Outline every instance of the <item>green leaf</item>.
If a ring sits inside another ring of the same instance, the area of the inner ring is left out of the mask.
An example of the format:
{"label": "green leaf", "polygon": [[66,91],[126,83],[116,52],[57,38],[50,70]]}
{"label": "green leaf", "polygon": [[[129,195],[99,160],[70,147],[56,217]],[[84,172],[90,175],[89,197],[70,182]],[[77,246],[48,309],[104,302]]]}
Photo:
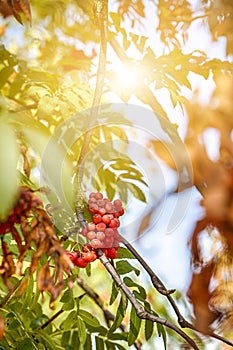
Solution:
{"label": "green leaf", "polygon": [[48,133],[41,129],[29,128],[24,128],[23,132],[30,143],[35,152],[38,152],[41,158],[42,167],[44,174],[44,179],[47,184],[56,194],[59,198],[64,208],[68,210],[68,212],[72,213],[71,208],[73,204],[73,199],[72,194],[73,192],[71,180],[72,178],[72,165],[68,161],[66,157],[66,152],[64,148],[60,145],[56,144],[55,139]]}
{"label": "green leaf", "polygon": [[[30,324],[30,328],[33,330],[40,328],[48,319],[49,318],[45,315],[41,315],[37,318],[32,320]],[[46,326],[46,331],[48,330]]]}
{"label": "green leaf", "polygon": [[60,302],[65,303],[69,302],[70,299],[73,298],[73,293],[72,288],[71,290],[70,288],[66,290],[60,300]]}
{"label": "green leaf", "polygon": [[96,350],[104,350],[105,346],[104,348],[104,342],[102,338],[96,336],[95,339],[96,346]]}
{"label": "green leaf", "polygon": [[70,331],[65,331],[67,332],[63,332],[61,341],[61,345],[64,347],[68,344],[70,339],[71,333]]}
{"label": "green leaf", "polygon": [[77,313],[74,309],[73,311],[71,311],[63,322],[61,323],[60,328],[63,330],[68,330],[72,329],[73,326],[77,318]]}
{"label": "green leaf", "polygon": [[79,349],[81,350],[82,348],[82,347],[80,348],[80,339],[78,331],[74,330],[72,332],[71,343],[73,347],[73,349]]}
{"label": "green leaf", "polygon": [[115,344],[109,341],[106,341],[105,343],[107,350],[115,350],[116,349]]}
{"label": "green leaf", "polygon": [[167,349],[166,336],[166,332],[163,325],[162,325],[158,323],[157,324],[157,328],[159,336],[160,338],[162,335],[164,345],[164,349],[166,350]]}
{"label": "green leaf", "polygon": [[46,349],[48,350],[52,350],[56,349],[56,345],[52,339],[50,335],[48,335],[45,331],[41,330],[42,331],[37,330],[39,331],[34,332],[35,336],[38,336],[40,338],[40,342],[44,344]]}
{"label": "green leaf", "polygon": [[128,339],[128,332],[124,332],[120,331],[119,333],[115,332],[113,333],[109,333],[108,335],[108,339],[114,340],[118,340],[127,341]]}
{"label": "green leaf", "polygon": [[138,318],[138,317],[134,308],[135,307],[132,307],[130,315],[130,326],[128,340],[128,344],[129,346],[133,345],[138,336],[140,330],[142,319]]}
{"label": "green leaf", "polygon": [[5,84],[10,76],[14,71],[13,67],[9,66],[9,67],[7,66],[2,69],[1,69],[0,73],[1,77],[0,84],[0,89],[2,89],[2,88]]}
{"label": "green leaf", "polygon": [[[153,322],[150,320],[146,319],[145,322],[145,326],[144,331],[145,335],[145,339],[148,341],[152,336],[154,328],[154,322]],[[151,307],[150,303],[145,300],[144,302],[145,308],[146,311],[151,312]],[[158,316],[157,314],[156,316]]]}
{"label": "green leaf", "polygon": [[86,323],[93,327],[99,327],[100,325],[100,324],[96,317],[92,315],[92,314],[85,310],[81,310],[83,309],[79,310],[79,315],[85,323]]}
{"label": "green leaf", "polygon": [[98,333],[100,335],[104,337],[106,337],[107,333],[108,333],[108,329],[102,326],[96,327],[94,327],[86,323],[86,327],[89,333],[96,333],[94,334]]}
{"label": "green leaf", "polygon": [[119,292],[119,290],[115,282],[113,280],[112,287],[111,295],[110,299],[109,304],[112,305],[116,299]]}
{"label": "green leaf", "polygon": [[92,341],[91,336],[88,332],[87,334],[86,341],[84,347],[85,350],[89,350],[92,349]]}
{"label": "green leaf", "polygon": [[125,297],[122,296],[120,301],[119,304],[116,315],[115,319],[109,331],[109,334],[112,334],[121,324],[125,316],[127,305],[126,306],[126,301]]}
{"label": "green leaf", "polygon": [[33,342],[30,338],[25,338],[25,339],[17,344],[17,350],[29,350],[36,349],[36,347]]}
{"label": "green leaf", "polygon": [[153,322],[150,320],[146,319],[145,322],[145,339],[148,341],[152,336],[154,328],[154,322]]}
{"label": "green leaf", "polygon": [[17,168],[16,170],[19,155],[16,143],[16,139],[15,135],[11,126],[6,123],[0,122],[0,177],[0,221],[5,220],[15,203],[16,198],[18,189],[17,182]]}
{"label": "green leaf", "polygon": [[121,345],[117,343],[115,343],[115,346],[120,350],[125,350],[125,348]]}
{"label": "green leaf", "polygon": [[125,284],[129,287],[137,287],[138,289],[143,302],[145,301],[147,295],[145,289],[141,286],[135,282],[130,278],[125,276],[123,280]]}
{"label": "green leaf", "polygon": [[26,289],[23,295],[23,300],[24,298],[23,304],[23,306],[21,312],[22,314],[31,303],[31,301],[33,296],[34,280],[32,275],[29,279],[29,281]]}
{"label": "green leaf", "polygon": [[78,330],[79,338],[80,343],[84,345],[86,341],[87,334],[86,331],[86,327],[84,322],[78,315],[77,322],[77,326]]}
{"label": "green leaf", "polygon": [[119,274],[122,275],[123,275],[130,272],[134,271],[137,276],[139,276],[140,272],[140,270],[139,270],[133,266],[127,261],[121,260],[123,261],[117,261],[116,265],[116,269]]}
{"label": "green leaf", "polygon": [[60,301],[65,304],[62,306],[64,307],[62,307],[64,311],[66,311],[74,309],[74,304],[75,306],[74,300],[73,293],[72,289],[69,289],[65,291]]}
{"label": "green leaf", "polygon": [[65,311],[73,310],[74,308],[75,302],[74,304],[74,300],[75,299],[71,298],[70,299],[68,302],[64,303],[63,308],[64,312]]}
{"label": "green leaf", "polygon": [[135,197],[139,200],[143,202],[146,202],[146,198],[145,195],[141,189],[136,185],[132,183],[128,183],[129,190],[130,190]]}
{"label": "green leaf", "polygon": [[126,248],[120,247],[117,252],[118,253],[117,256],[118,259],[136,259],[134,255]]}
{"label": "green leaf", "polygon": [[[126,182],[125,180],[131,179],[137,181],[138,181],[144,185],[148,187],[148,184],[143,179],[143,178],[142,174],[138,172],[138,173],[133,172],[135,173],[126,172],[128,173],[123,173],[119,175],[119,179],[121,179],[121,180]],[[131,181],[126,181],[129,182]]]}

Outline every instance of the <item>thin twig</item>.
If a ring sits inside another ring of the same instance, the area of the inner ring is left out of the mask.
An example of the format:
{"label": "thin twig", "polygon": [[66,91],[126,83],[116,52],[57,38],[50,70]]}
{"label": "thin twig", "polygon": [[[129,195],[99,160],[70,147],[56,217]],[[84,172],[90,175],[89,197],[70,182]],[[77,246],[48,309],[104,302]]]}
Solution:
{"label": "thin twig", "polygon": [[199,349],[195,342],[183,331],[178,327],[169,321],[165,319],[159,317],[149,312],[145,311],[145,310],[142,305],[138,302],[134,295],[128,288],[122,280],[118,274],[113,266],[102,252],[100,249],[98,253],[99,254],[99,258],[102,263],[110,274],[116,283],[119,288],[123,291],[134,308],[138,317],[142,319],[147,319],[152,321],[153,322],[161,324],[171,329],[181,336],[193,349],[198,350],[200,350]]}
{"label": "thin twig", "polygon": [[[76,280],[79,285],[94,302],[99,306],[103,313],[106,321],[107,325],[110,326],[110,321],[112,321],[116,318],[114,316],[109,310],[105,309],[103,301],[102,301],[97,293],[91,288],[87,285],[81,277],[77,276],[77,278]],[[122,331],[125,331],[123,326],[121,326]]]}
{"label": "thin twig", "polygon": [[60,310],[56,313],[41,326],[40,329],[44,329],[45,328],[50,324],[60,315],[65,311],[62,309]]}
{"label": "thin twig", "polygon": [[4,308],[2,307],[5,306],[5,305],[14,294],[21,284],[23,280],[23,278],[17,282],[15,286],[11,289],[10,290],[6,296],[5,296],[0,305],[0,308]]}

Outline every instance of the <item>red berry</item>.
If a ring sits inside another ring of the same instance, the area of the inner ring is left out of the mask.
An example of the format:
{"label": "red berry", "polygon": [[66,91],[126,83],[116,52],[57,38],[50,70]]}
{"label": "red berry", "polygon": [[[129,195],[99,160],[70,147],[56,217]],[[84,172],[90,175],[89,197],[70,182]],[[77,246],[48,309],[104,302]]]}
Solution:
{"label": "red berry", "polygon": [[93,203],[89,205],[88,208],[89,212],[92,213],[97,213],[98,211],[98,205],[94,203]]}
{"label": "red berry", "polygon": [[96,193],[95,192],[91,192],[89,196],[89,198],[94,198],[95,200]]}
{"label": "red berry", "polygon": [[77,258],[78,258],[78,254],[77,251],[71,252],[67,250],[66,251],[65,250],[66,254],[75,266],[75,264],[77,263],[75,263]]}
{"label": "red berry", "polygon": [[109,248],[107,253],[107,257],[110,259],[114,259],[117,258],[117,252],[115,248]]}
{"label": "red berry", "polygon": [[81,257],[77,257],[79,258],[76,258],[74,264],[79,267],[81,268],[85,268],[88,264],[88,262],[83,259],[85,258]]}
{"label": "red berry", "polygon": [[92,262],[96,260],[97,259],[97,255],[96,255],[95,251],[91,251],[86,253],[85,254],[84,252],[83,257],[86,262]]}
{"label": "red berry", "polygon": [[85,228],[83,228],[82,231],[82,235],[86,237],[86,236],[88,232],[89,231]]}
{"label": "red berry", "polygon": [[95,249],[101,248],[103,246],[102,242],[98,239],[95,239],[91,240],[91,246]]}
{"label": "red berry", "polygon": [[122,203],[120,199],[115,199],[117,200],[114,200],[113,204],[115,209],[121,210],[122,206]]}
{"label": "red berry", "polygon": [[120,226],[120,222],[119,219],[115,218],[111,220],[109,224],[109,227],[112,228],[116,228]]}
{"label": "red berry", "polygon": [[111,202],[109,202],[105,204],[105,206],[106,212],[110,213],[113,212],[113,206]]}
{"label": "red berry", "polygon": [[96,232],[94,231],[89,231],[87,234],[87,238],[90,240],[97,238],[96,237]]}
{"label": "red berry", "polygon": [[104,208],[105,206],[105,201],[103,200],[99,200],[98,199],[97,204],[99,208]]}
{"label": "red berry", "polygon": [[105,239],[104,242],[104,246],[107,248],[109,248],[113,246],[113,241],[114,241],[113,237],[109,237]]}
{"label": "red berry", "polygon": [[98,192],[96,193],[95,194],[95,198],[99,200],[103,199],[103,194],[99,192]]}
{"label": "red berry", "polygon": [[106,224],[103,222],[101,222],[96,225],[96,230],[99,231],[104,231],[106,228]]}
{"label": "red berry", "polygon": [[105,233],[102,231],[98,231],[96,234],[96,238],[100,240],[100,241],[104,241],[106,236],[105,237]]}
{"label": "red berry", "polygon": [[96,226],[94,222],[89,222],[87,225],[87,230],[90,231],[95,231]]}
{"label": "red berry", "polygon": [[116,218],[121,216],[124,215],[124,210],[122,207],[122,209],[114,213],[114,215]]}
{"label": "red berry", "polygon": [[107,254],[108,250],[107,248],[103,248],[101,249],[102,251],[105,255],[107,258]]}
{"label": "red berry", "polygon": [[100,223],[102,220],[102,216],[99,214],[94,214],[92,218],[93,222],[96,224]]}
{"label": "red berry", "polygon": [[91,206],[97,204],[96,202],[97,202],[95,198],[92,198],[88,200],[88,205]]}
{"label": "red berry", "polygon": [[106,228],[104,234],[105,232],[106,237],[112,237],[114,234],[114,230],[111,228]]}
{"label": "red berry", "polygon": [[87,253],[88,252],[92,251],[93,249],[91,245],[87,243],[82,246],[82,251]]}
{"label": "red berry", "polygon": [[102,216],[106,214],[106,212],[105,208],[99,208],[98,211],[98,213]]}
{"label": "red berry", "polygon": [[105,223],[107,225],[110,223],[111,219],[109,215],[108,214],[104,214],[106,215],[103,215],[102,219],[103,223]]}

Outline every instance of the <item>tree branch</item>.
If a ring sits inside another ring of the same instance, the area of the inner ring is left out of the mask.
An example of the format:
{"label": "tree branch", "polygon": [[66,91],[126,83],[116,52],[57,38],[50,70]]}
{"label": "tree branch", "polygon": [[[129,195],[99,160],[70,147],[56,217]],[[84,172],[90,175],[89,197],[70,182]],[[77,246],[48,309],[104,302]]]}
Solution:
{"label": "tree branch", "polygon": [[229,345],[233,347],[233,343],[227,339],[221,336],[216,334],[210,330],[209,332],[205,332],[187,321],[182,315],[179,310],[179,309],[171,295],[175,290],[173,289],[168,291],[163,283],[150,267],[141,256],[129,242],[122,236],[121,235],[122,242],[135,257],[147,272],[151,279],[153,285],[159,293],[167,297],[168,300],[171,305],[177,316],[179,325],[183,328],[188,328],[205,335],[216,339]]}
{"label": "tree branch", "polygon": [[102,252],[100,249],[98,252],[99,258],[102,263],[110,274],[116,283],[119,288],[123,291],[134,308],[138,317],[142,319],[147,319],[152,321],[153,322],[161,324],[171,329],[181,336],[193,349],[198,350],[200,350],[199,349],[195,342],[184,332],[178,327],[169,321],[165,319],[158,317],[153,314],[146,311],[145,310],[143,306],[138,302],[134,295],[128,288],[122,280],[118,274],[113,266]]}

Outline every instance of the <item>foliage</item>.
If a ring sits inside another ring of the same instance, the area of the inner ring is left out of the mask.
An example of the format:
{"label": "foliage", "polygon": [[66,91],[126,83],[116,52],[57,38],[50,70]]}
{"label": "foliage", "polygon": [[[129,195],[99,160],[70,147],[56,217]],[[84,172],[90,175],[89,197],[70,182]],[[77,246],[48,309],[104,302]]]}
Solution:
{"label": "foliage", "polygon": [[[232,210],[232,160],[233,156],[232,143],[232,69],[231,56],[233,52],[232,31],[233,7],[231,1],[199,1],[195,5],[188,1],[123,1],[109,2],[108,29],[108,52],[104,85],[101,108],[95,121],[91,120],[93,99],[96,95],[96,77],[104,72],[97,72],[96,63],[99,55],[99,44],[102,37],[101,25],[104,21],[97,9],[104,2],[97,0],[94,10],[92,1],[13,0],[0,2],[1,23],[0,68],[0,168],[0,232],[1,236],[0,297],[0,349],[34,349],[126,349],[132,346],[138,349],[156,346],[157,336],[161,337],[165,349],[177,343],[179,348],[184,345],[175,328],[165,328],[160,317],[172,323],[172,317],[163,297],[171,301],[170,294],[160,282],[153,284],[163,296],[142,284],[141,269],[135,257],[155,281],[155,276],[140,256],[134,254],[133,248],[119,248],[117,263],[111,263],[126,288],[131,291],[132,298],[149,316],[138,312],[115,279],[111,280],[100,259],[83,271],[73,266],[65,253],[65,249],[75,249],[83,244],[75,212],[77,190],[83,206],[90,191],[101,191],[112,200],[118,195],[126,207],[130,199],[147,203],[149,184],[144,173],[130,154],[128,147],[132,130],[136,133],[139,123],[135,118],[128,118],[123,111],[113,111],[109,103],[112,98],[125,103],[140,103],[155,112],[153,127],[163,132],[161,138],[149,137],[144,147],[146,155],[158,158],[177,173],[177,192],[194,186],[202,196],[201,205],[205,210],[203,218],[197,222],[190,239],[193,268],[188,295],[193,305],[194,315],[193,328],[186,321],[185,326],[206,334],[211,332],[211,323],[218,321],[218,330],[232,338]],[[214,41],[224,38],[226,45],[225,60],[211,56],[195,43],[189,51],[190,36],[196,24],[202,25]],[[193,86],[193,77],[214,84],[214,90],[207,105],[201,104]],[[187,120],[187,131],[183,142],[180,137],[178,127],[170,118],[168,106]],[[219,145],[215,160],[209,153],[205,137],[210,131],[215,132]],[[148,228],[152,215],[150,211],[138,219],[139,233]],[[131,71],[136,78],[131,85],[124,76],[123,86],[117,68],[118,64],[124,72]],[[156,12],[153,34],[147,26],[151,12]],[[202,237],[208,237],[211,246],[210,253],[205,255]],[[205,339],[190,331],[200,348],[205,348]],[[193,168],[187,167],[188,180],[183,181],[182,173],[190,158]],[[174,297],[180,306],[186,299],[177,292]],[[92,132],[83,158],[83,147]],[[162,91],[167,95],[165,103],[160,97]],[[80,170],[83,163],[84,169],[83,178]],[[42,304],[40,292],[45,292]],[[151,209],[159,204],[157,199]]]}

